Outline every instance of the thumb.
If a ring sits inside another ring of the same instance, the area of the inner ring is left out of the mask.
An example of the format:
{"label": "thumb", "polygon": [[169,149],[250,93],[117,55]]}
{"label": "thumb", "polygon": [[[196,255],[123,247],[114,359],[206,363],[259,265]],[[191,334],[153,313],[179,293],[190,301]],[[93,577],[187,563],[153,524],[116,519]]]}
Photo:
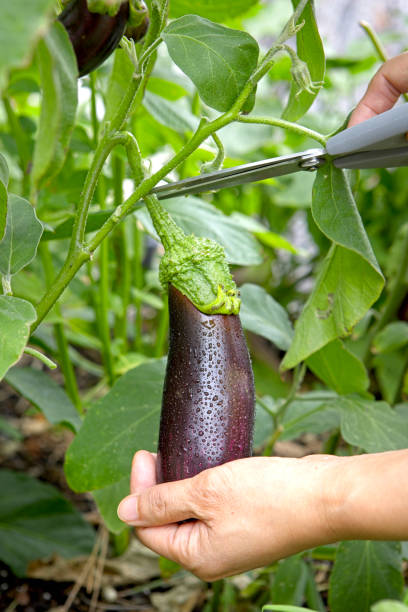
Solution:
{"label": "thumb", "polygon": [[140,493],[128,496],[121,502],[118,508],[118,515],[121,520],[133,526],[139,527],[158,526],[181,521],[191,518],[200,518],[197,506],[194,502],[196,496],[192,484],[192,479],[184,479],[186,480],[160,484],[146,489]]}

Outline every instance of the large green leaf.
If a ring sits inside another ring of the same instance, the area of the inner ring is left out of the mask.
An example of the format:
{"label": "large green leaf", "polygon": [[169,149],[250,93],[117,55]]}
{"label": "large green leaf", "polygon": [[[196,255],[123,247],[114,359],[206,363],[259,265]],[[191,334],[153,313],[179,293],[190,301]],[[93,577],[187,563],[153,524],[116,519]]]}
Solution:
{"label": "large green leaf", "polygon": [[77,79],[78,71],[75,55],[66,30],[59,22],[55,22],[38,45],[38,58],[41,78],[42,98],[40,121],[33,155],[32,180],[35,187],[53,177],[61,168],[64,162],[72,130],[74,126],[77,103]]}
{"label": "large green leaf", "polygon": [[[323,45],[319,33],[315,18],[313,1],[311,0],[306,6],[301,15],[300,21],[304,20],[305,22],[302,28],[296,35],[297,49],[298,57],[306,63],[308,67],[312,81],[315,83],[322,81],[325,73],[325,58]],[[302,117],[312,104],[318,92],[318,88],[312,93],[305,91],[297,95],[299,90],[295,83],[292,83],[288,102],[282,116],[289,121],[295,121]],[[293,7],[296,8],[301,0],[292,0]]]}
{"label": "large green leaf", "polygon": [[86,414],[82,427],[66,453],[65,472],[70,486],[77,491],[85,491],[99,489],[114,484],[129,475],[133,455],[138,449],[155,450],[157,445],[162,391],[165,368],[165,359],[157,359],[145,363],[123,375],[104,398],[94,404]]}
{"label": "large green leaf", "polygon": [[2,379],[9,368],[18,361],[27,343],[29,336],[30,326],[36,319],[36,312],[32,304],[22,299],[11,296],[3,296],[0,296],[0,380]]}
{"label": "large green leaf", "polygon": [[[335,401],[327,398],[331,395],[326,391],[316,392],[304,393],[298,400],[294,400],[288,407],[285,413],[283,421],[283,431],[280,437],[280,440],[293,439],[305,433],[310,433],[319,434],[336,429],[340,426],[340,415],[336,407]],[[332,398],[337,398],[334,394]]]}
{"label": "large green leaf", "polygon": [[366,612],[370,611],[370,605],[381,599],[387,598],[398,599],[402,593],[403,581],[401,569],[401,557],[399,544],[391,542],[357,541],[341,542],[338,549],[330,580],[329,599],[330,611],[335,612]]}
{"label": "large green leaf", "polygon": [[246,13],[252,7],[257,4],[260,0],[234,0],[234,3],[229,0],[171,0],[170,5],[170,16],[174,18],[193,13],[216,22],[222,22]]}
{"label": "large green leaf", "polygon": [[7,372],[6,381],[35,406],[41,411],[51,424],[66,424],[75,432],[80,428],[82,420],[70,399],[61,386],[47,374],[42,371],[27,367],[14,367]]}
{"label": "large green leaf", "polygon": [[52,16],[52,9],[55,5],[55,0],[16,0],[11,3],[7,2],[3,2],[1,8],[1,14],[2,26],[0,30],[0,90],[3,89],[6,82],[7,75],[6,71],[11,67],[20,65],[26,58],[33,46],[36,39],[45,28],[48,21]]}
{"label": "large green leaf", "polygon": [[170,101],[160,96],[146,90],[144,95],[143,104],[146,110],[160,123],[182,134],[190,131],[194,131],[198,125],[199,119],[191,111],[186,100]]}
{"label": "large green leaf", "polygon": [[121,533],[121,532],[128,527],[118,518],[117,512],[117,508],[121,500],[130,493],[129,483],[130,473],[117,482],[104,488],[92,492],[100,513],[106,525],[110,532],[117,534]]}
{"label": "large green leaf", "polygon": [[0,273],[8,277],[16,273],[32,261],[36,254],[37,248],[43,231],[43,227],[36,215],[35,211],[28,201],[14,194],[10,194],[9,197],[6,228],[3,239],[0,243]]}
{"label": "large green leaf", "polygon": [[52,486],[38,481],[27,474],[4,469],[0,471],[0,489],[3,493],[0,503],[0,559],[9,565],[17,575],[24,575],[28,563],[33,560],[40,559],[56,554],[69,558],[81,555],[89,555],[92,549],[94,538],[94,531],[90,525],[86,523],[79,512]]}
{"label": "large green leaf", "polygon": [[315,375],[328,385],[332,389],[340,394],[344,394],[359,393],[364,394],[367,390],[369,383],[367,371],[362,361],[346,348],[344,346],[340,340],[334,340],[309,357],[306,362]]}
{"label": "large green leaf", "polygon": [[284,350],[289,347],[293,336],[293,330],[286,310],[267,293],[262,287],[252,284],[245,284],[239,288],[242,300],[240,314],[241,321],[244,328],[250,331],[268,339],[278,347]]}
{"label": "large green leaf", "polygon": [[7,163],[3,155],[0,153],[0,242],[4,235],[5,230],[6,226],[7,210],[7,203],[8,199],[7,188],[8,184],[9,174]]}
{"label": "large green leaf", "polygon": [[332,404],[341,412],[341,432],[343,437],[348,443],[362,448],[368,452],[379,452],[391,450],[403,449],[408,447],[408,421],[405,416],[390,408],[386,402],[378,401],[372,401],[355,396],[337,398]]}
{"label": "large green leaf", "polygon": [[270,594],[271,598],[275,603],[299,605],[303,602],[308,573],[306,563],[298,556],[292,556],[280,562],[276,572]]}
{"label": "large green leaf", "polygon": [[[178,225],[188,234],[192,233],[196,235],[211,238],[224,247],[229,263],[239,265],[257,265],[262,261],[259,245],[253,236],[239,224],[222,213],[212,205],[196,197],[190,196],[186,197],[172,198],[162,203]],[[158,239],[151,220],[145,207],[134,213],[142,223],[148,233]]]}
{"label": "large green leaf", "polygon": [[194,83],[202,100],[211,107],[221,111],[226,111],[230,108],[241,92],[249,77],[255,70],[258,62],[259,48],[257,42],[247,33],[217,24],[196,15],[186,15],[170,23],[162,32],[162,37],[166,44],[171,58]]}
{"label": "large green leaf", "polygon": [[313,193],[312,213],[315,221],[319,228],[333,243],[331,248],[324,262],[314,288],[295,327],[295,334],[293,342],[281,365],[285,369],[292,367],[336,338],[350,334],[353,327],[364,315],[381,293],[384,281],[365,231],[344,172],[336,168],[331,164],[325,164],[317,173]]}

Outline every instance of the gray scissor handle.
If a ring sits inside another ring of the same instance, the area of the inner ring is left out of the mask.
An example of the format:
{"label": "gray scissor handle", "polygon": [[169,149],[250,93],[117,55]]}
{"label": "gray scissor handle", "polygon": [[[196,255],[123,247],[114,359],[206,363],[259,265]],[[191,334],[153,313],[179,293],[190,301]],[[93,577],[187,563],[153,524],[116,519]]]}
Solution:
{"label": "gray scissor handle", "polygon": [[[408,131],[408,104],[403,104],[352,127],[342,131],[329,139],[326,144],[326,149],[329,155],[337,157],[361,151],[373,151],[378,150],[385,151],[388,149],[401,149],[408,144],[406,134]],[[394,166],[391,154],[388,159],[389,167]],[[401,161],[398,155],[396,161]],[[376,167],[372,165],[369,167]]]}

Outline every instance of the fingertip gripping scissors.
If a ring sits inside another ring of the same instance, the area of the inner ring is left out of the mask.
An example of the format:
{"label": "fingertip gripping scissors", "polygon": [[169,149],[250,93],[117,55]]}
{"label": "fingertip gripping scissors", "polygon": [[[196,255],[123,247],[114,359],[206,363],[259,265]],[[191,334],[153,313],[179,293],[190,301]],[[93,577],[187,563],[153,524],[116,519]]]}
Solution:
{"label": "fingertip gripping scissors", "polygon": [[161,199],[206,192],[285,175],[301,171],[315,171],[330,159],[337,168],[353,169],[388,168],[408,165],[408,104],[403,104],[334,135],[328,139],[324,148],[315,148],[296,153],[249,163],[204,174],[174,182],[156,186],[152,191]]}

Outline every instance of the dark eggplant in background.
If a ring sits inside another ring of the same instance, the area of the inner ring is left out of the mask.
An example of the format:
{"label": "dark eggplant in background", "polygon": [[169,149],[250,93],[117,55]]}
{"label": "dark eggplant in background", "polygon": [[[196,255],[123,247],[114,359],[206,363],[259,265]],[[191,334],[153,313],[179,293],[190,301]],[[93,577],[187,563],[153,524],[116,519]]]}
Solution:
{"label": "dark eggplant in background", "polygon": [[106,60],[118,45],[125,31],[129,14],[129,1],[122,3],[117,14],[112,17],[108,15],[88,11],[87,0],[71,0],[57,18],[66,29],[74,49],[78,64],[79,76],[83,76],[94,70]]}
{"label": "dark eggplant in background", "polygon": [[238,315],[207,315],[199,311],[186,296],[170,285],[169,292],[170,333],[168,360],[163,395],[157,463],[157,482],[166,482],[191,477],[204,470],[233,460],[251,456],[255,398],[252,369],[244,335]]}

